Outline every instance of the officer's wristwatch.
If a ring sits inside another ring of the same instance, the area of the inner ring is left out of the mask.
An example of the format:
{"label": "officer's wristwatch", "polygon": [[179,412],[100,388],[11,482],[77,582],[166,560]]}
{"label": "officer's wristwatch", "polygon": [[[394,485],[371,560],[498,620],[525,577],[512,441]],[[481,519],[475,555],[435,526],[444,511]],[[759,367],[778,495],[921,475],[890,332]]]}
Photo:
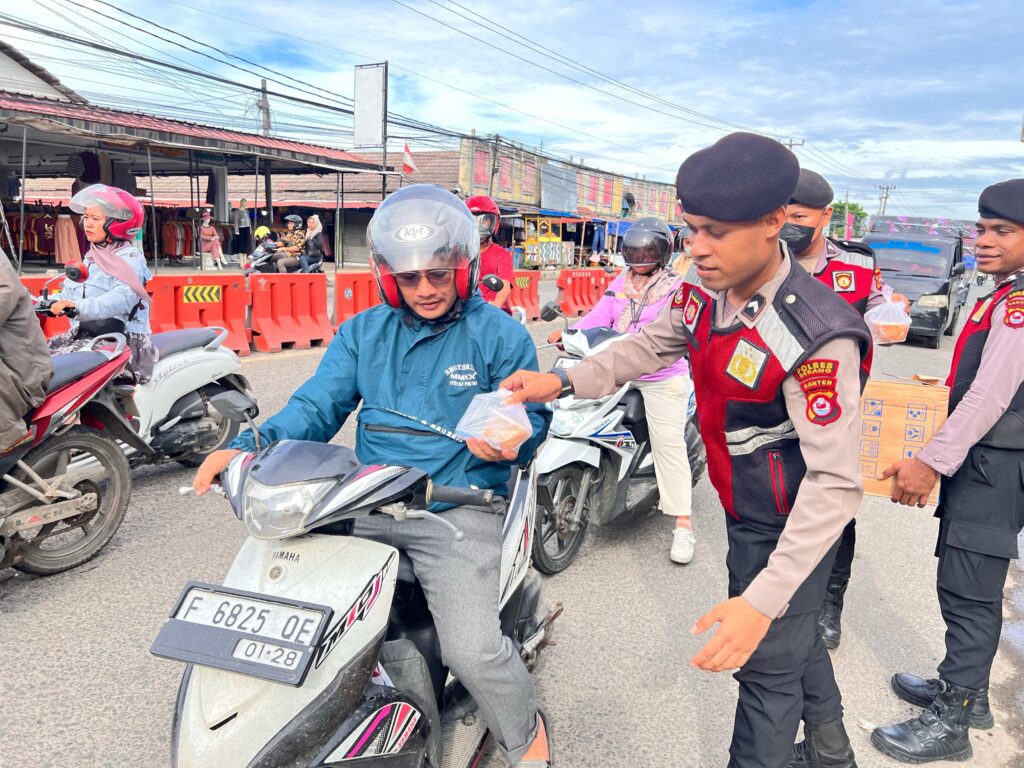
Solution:
{"label": "officer's wristwatch", "polygon": [[568,395],[573,394],[574,390],[573,385],[566,371],[561,368],[554,368],[549,371],[550,374],[556,375],[559,379],[562,386],[558,397],[564,397]]}

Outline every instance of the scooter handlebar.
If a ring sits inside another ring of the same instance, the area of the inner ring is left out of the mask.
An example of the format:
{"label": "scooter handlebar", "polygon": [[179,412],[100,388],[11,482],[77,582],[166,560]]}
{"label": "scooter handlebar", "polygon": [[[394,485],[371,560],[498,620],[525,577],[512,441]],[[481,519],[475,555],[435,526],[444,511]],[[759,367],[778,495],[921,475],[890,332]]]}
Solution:
{"label": "scooter handlebar", "polygon": [[448,486],[431,483],[427,487],[426,499],[427,503],[446,503],[460,506],[491,507],[495,495],[491,489],[481,490]]}

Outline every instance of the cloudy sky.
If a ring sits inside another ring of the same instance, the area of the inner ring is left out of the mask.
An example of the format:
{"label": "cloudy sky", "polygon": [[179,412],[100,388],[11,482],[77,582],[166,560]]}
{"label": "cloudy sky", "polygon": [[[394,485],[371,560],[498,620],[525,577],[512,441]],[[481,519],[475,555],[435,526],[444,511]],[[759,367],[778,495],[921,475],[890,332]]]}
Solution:
{"label": "cloudy sky", "polygon": [[[1024,174],[1024,143],[1020,142],[1024,109],[1024,3],[1020,0],[941,2],[934,0],[721,0],[713,4],[688,0],[564,0],[558,3],[456,0],[308,0],[300,5],[255,0],[202,3],[198,0],[3,0],[0,15],[250,84],[258,83],[258,68],[234,59],[218,63],[229,53],[272,70],[270,88],[341,106],[352,93],[353,65],[387,59],[391,68],[389,108],[402,115],[459,131],[497,134],[599,167],[669,181],[683,158],[730,131],[743,127],[794,142],[802,164],[827,175],[840,198],[847,192],[871,212],[878,210],[878,184],[896,184],[888,213],[967,217],[975,215],[977,194],[988,183]],[[92,101],[250,129],[257,127],[252,93],[136,64],[22,30],[0,27],[0,34]],[[351,119],[346,115],[273,100],[275,130],[344,147],[351,143]],[[428,141],[407,130],[414,152],[451,144],[450,140]]]}

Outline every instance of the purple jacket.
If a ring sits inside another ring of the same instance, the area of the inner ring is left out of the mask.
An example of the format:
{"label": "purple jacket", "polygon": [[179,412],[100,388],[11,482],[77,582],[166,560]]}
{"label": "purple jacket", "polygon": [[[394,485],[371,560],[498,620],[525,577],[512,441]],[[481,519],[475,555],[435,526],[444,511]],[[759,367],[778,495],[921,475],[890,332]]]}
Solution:
{"label": "purple jacket", "polygon": [[[623,292],[625,270],[608,285],[606,293],[591,310],[574,325],[575,329],[616,328],[621,315],[625,312],[629,312],[629,301]],[[629,327],[629,333],[636,333],[644,326],[655,320],[671,301],[674,295],[683,282],[683,276],[677,276],[671,290],[660,299],[644,306],[637,321]],[[688,374],[689,369],[686,357],[681,357],[677,362],[655,373],[640,377],[640,381],[659,381],[675,376]]]}

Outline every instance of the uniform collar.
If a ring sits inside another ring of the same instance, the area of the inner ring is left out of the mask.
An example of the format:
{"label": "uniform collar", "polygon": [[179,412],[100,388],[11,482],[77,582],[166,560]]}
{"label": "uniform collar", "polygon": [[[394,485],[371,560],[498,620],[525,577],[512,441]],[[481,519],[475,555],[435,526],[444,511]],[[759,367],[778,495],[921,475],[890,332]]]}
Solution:
{"label": "uniform collar", "polygon": [[996,290],[1010,283],[1012,283],[1024,277],[1024,268],[1017,270],[1009,275],[996,286]]}
{"label": "uniform collar", "polygon": [[793,258],[784,242],[780,241],[782,260],[774,275],[764,284],[759,289],[742,308],[734,308],[725,297],[725,292],[716,292],[715,297],[715,326],[721,328],[728,327],[738,322],[749,328],[754,328],[764,313],[764,309],[773,302],[781,286],[790,275],[793,265]]}

